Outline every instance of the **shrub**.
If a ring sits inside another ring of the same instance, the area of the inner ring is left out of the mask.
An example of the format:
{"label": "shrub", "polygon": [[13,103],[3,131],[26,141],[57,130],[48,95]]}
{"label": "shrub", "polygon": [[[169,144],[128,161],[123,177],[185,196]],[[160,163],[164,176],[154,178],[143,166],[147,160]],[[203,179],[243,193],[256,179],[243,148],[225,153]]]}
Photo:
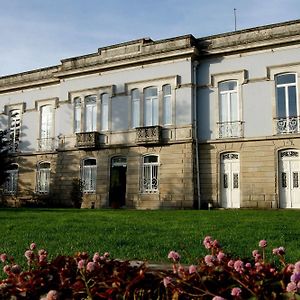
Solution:
{"label": "shrub", "polygon": [[43,249],[38,250],[33,242],[25,252],[28,268],[24,270],[11,258],[4,253],[0,255],[0,259],[4,265],[3,270],[6,274],[6,278],[0,281],[0,299],[44,299],[48,300],[67,299],[166,299],[211,299],[215,300],[230,299],[299,299],[300,283],[300,262],[293,264],[287,264],[284,257],[285,251],[283,247],[273,249],[273,253],[282,266],[277,268],[273,263],[266,262],[265,257],[267,242],[263,240],[259,242],[259,250],[252,251],[252,258],[248,259],[234,258],[223,252],[219,242],[207,236],[202,243],[209,253],[195,264],[188,267],[180,265],[180,254],[175,251],[170,251],[168,257],[172,262],[172,268],[155,270],[142,263],[115,260],[110,258],[108,253],[101,254],[95,253],[92,258],[86,252],[78,253],[73,256],[59,256],[48,262],[48,252]]}

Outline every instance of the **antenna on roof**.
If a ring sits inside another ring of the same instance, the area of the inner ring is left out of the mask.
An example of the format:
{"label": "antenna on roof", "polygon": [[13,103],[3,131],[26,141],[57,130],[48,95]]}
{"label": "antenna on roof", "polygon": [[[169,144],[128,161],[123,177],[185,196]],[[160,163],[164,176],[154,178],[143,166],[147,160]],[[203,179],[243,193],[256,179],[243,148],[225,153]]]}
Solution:
{"label": "antenna on roof", "polygon": [[234,29],[236,32],[237,28],[237,24],[236,11],[238,9],[234,8]]}

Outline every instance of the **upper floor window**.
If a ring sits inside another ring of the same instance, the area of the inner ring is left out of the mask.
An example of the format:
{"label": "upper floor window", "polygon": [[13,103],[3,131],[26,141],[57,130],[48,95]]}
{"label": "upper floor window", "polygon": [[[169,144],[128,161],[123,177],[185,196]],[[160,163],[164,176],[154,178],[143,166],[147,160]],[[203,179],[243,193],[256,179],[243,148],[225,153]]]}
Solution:
{"label": "upper floor window", "polygon": [[54,109],[52,105],[45,105],[41,107],[40,116],[40,138],[39,149],[42,150],[53,150],[54,148],[54,137],[53,139],[54,133]]}
{"label": "upper floor window", "polygon": [[40,162],[37,167],[37,192],[40,193],[44,194],[48,194],[50,190],[50,171],[51,171],[49,162]]}
{"label": "upper floor window", "polygon": [[131,92],[131,116],[132,128],[135,128],[140,126],[140,93],[138,89],[133,89]]}
{"label": "upper floor window", "polygon": [[159,114],[158,95],[158,91],[157,87],[149,87],[144,89],[144,126],[154,126],[159,124]]}
{"label": "upper floor window", "polygon": [[276,122],[277,133],[292,133],[299,132],[299,122],[298,118],[299,112],[297,94],[297,85],[296,74],[292,73],[287,73],[275,76],[276,88],[276,110],[277,118]]}
{"label": "upper floor window", "polygon": [[6,172],[7,177],[6,178],[4,185],[4,193],[13,195],[17,193],[18,179],[18,165],[16,164],[11,164]]}
{"label": "upper floor window", "polygon": [[74,132],[77,133],[81,132],[81,99],[80,97],[76,97],[74,100]]}
{"label": "upper floor window", "polygon": [[158,171],[159,165],[158,156],[156,155],[148,155],[143,157],[142,179],[142,191],[146,193],[150,193],[157,192],[158,190]]}
{"label": "upper floor window", "polygon": [[20,138],[21,120],[21,111],[18,109],[14,109],[9,112],[9,133],[10,147],[10,151],[14,152],[18,150]]}
{"label": "upper floor window", "polygon": [[96,97],[95,95],[85,96],[85,130],[86,132],[90,132],[97,131],[97,108]]}
{"label": "upper floor window", "polygon": [[163,93],[163,125],[168,125],[172,124],[172,104],[171,89],[171,85],[167,84],[168,85],[164,85],[162,89]]}
{"label": "upper floor window", "polygon": [[84,159],[82,162],[81,177],[83,192],[86,193],[95,193],[96,191],[96,186],[97,168],[96,159],[92,158],[87,158],[89,159]]}
{"label": "upper floor window", "polygon": [[219,138],[225,138],[238,137],[242,136],[242,123],[240,119],[239,110],[238,85],[237,80],[231,80],[229,81],[225,81],[218,84],[219,94],[219,122],[218,124]]}
{"label": "upper floor window", "polygon": [[109,95],[106,93],[101,95],[101,130],[103,131],[107,131],[109,128]]}

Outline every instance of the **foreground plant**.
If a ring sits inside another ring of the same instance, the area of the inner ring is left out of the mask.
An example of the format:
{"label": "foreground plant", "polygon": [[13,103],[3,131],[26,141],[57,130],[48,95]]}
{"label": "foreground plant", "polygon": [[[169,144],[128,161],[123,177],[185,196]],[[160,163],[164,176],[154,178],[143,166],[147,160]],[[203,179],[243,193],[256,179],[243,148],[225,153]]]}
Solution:
{"label": "foreground plant", "polygon": [[73,256],[59,256],[49,262],[47,251],[43,249],[37,250],[35,243],[31,244],[24,254],[28,267],[25,271],[4,253],[0,255],[0,260],[3,264],[3,270],[8,277],[0,282],[0,299],[60,300],[103,299],[159,299],[163,300],[206,299],[220,300],[227,299],[300,299],[300,261],[292,265],[285,262],[285,249],[281,247],[273,249],[273,253],[278,259],[282,267],[278,268],[266,261],[265,254],[267,247],[267,242],[263,240],[259,242],[259,250],[252,250],[252,258],[248,259],[233,258],[229,255],[223,252],[219,242],[208,236],[202,242],[209,253],[195,264],[188,267],[180,265],[180,254],[175,251],[170,251],[168,257],[172,262],[172,268],[156,270],[147,267],[146,263],[135,263],[110,259],[109,253],[89,255],[85,252],[79,253]]}

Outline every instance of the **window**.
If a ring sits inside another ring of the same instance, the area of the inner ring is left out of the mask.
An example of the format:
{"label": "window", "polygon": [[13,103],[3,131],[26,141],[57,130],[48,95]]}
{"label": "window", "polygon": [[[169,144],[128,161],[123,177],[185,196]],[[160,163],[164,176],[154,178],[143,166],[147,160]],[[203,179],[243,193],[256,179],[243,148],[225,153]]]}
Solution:
{"label": "window", "polygon": [[96,191],[96,186],[97,168],[96,159],[90,158],[88,159],[83,160],[82,164],[81,177],[83,192],[86,193],[95,193]]}
{"label": "window", "polygon": [[159,108],[158,101],[158,89],[155,87],[149,87],[144,90],[144,126],[154,126],[159,124],[159,113],[158,106]]}
{"label": "window", "polygon": [[18,179],[18,165],[16,164],[11,164],[6,172],[7,175],[6,180],[4,184],[4,193],[13,195],[17,193]]}
{"label": "window", "polygon": [[143,160],[142,181],[142,191],[146,193],[153,193],[158,191],[158,165],[159,167],[158,160],[158,156],[154,155],[149,155],[144,157],[143,156]]}
{"label": "window", "polygon": [[97,130],[97,114],[96,97],[95,95],[85,96],[85,132],[92,132]]}
{"label": "window", "polygon": [[103,131],[107,131],[109,128],[109,95],[106,93],[101,95],[101,130]]}
{"label": "window", "polygon": [[17,151],[19,146],[20,136],[21,118],[20,118],[21,113],[19,109],[14,109],[9,112],[9,133],[10,147],[10,151],[13,152]]}
{"label": "window", "polygon": [[131,116],[132,128],[135,128],[140,126],[140,94],[138,89],[133,89],[131,92]]}
{"label": "window", "polygon": [[277,108],[277,118],[285,118],[294,117],[298,116],[297,99],[296,76],[296,74],[282,74],[276,76],[276,86]]}
{"label": "window", "polygon": [[74,132],[77,133],[81,132],[81,99],[78,97],[74,99]]}
{"label": "window", "polygon": [[45,105],[41,107],[40,128],[40,142],[39,149],[42,150],[53,150],[54,148],[53,132],[53,128],[54,110],[52,105]]}
{"label": "window", "polygon": [[37,167],[37,192],[43,194],[48,194],[50,189],[50,163],[48,162],[40,162]]}
{"label": "window", "polygon": [[218,122],[219,128],[219,138],[238,137],[242,136],[242,123],[240,119],[239,113],[239,109],[238,88],[237,81],[233,80],[219,83],[218,87],[219,89],[219,124]]}
{"label": "window", "polygon": [[171,90],[171,86],[169,85],[164,85],[162,90],[163,92],[163,125],[168,125],[172,124],[172,103]]}

